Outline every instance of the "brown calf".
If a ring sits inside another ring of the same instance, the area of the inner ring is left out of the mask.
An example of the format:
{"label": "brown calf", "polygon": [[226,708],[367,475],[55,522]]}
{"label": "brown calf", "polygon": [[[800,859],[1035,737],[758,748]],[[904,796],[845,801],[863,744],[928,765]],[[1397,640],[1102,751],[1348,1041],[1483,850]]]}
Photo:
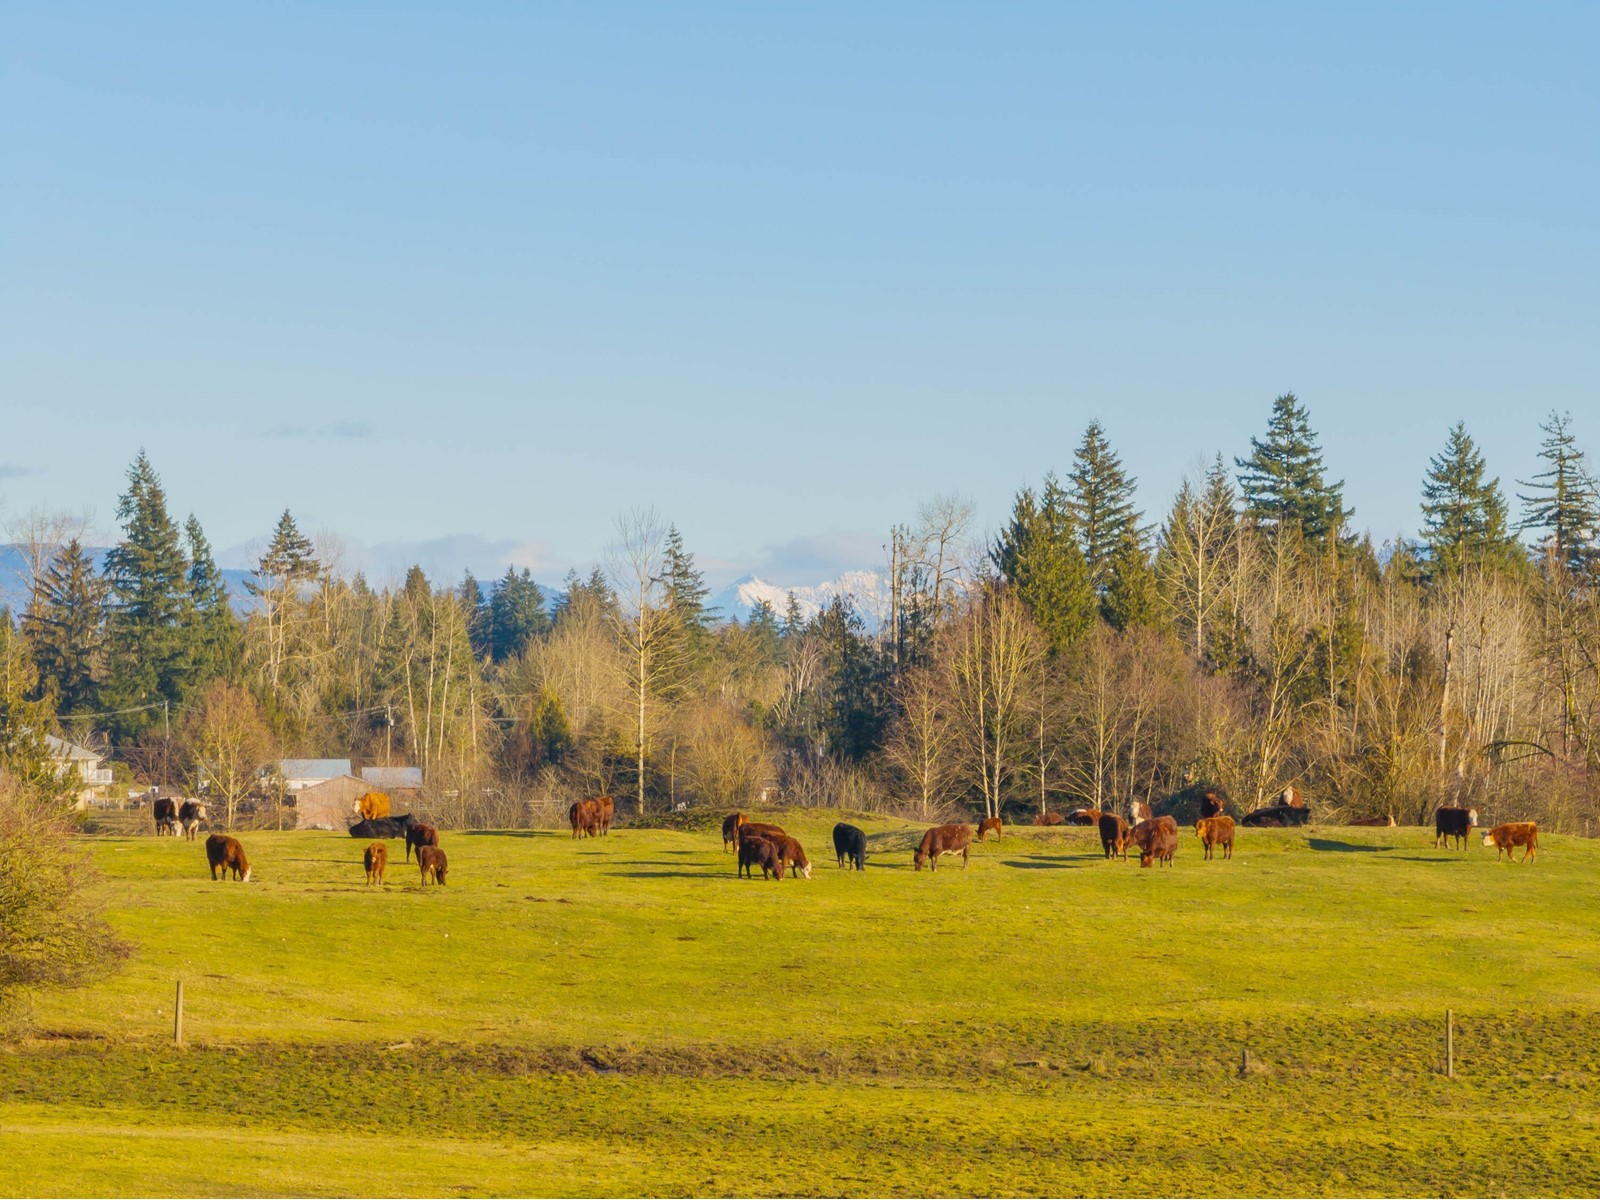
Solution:
{"label": "brown calf", "polygon": [[973,832],[972,827],[964,824],[950,824],[928,829],[914,855],[914,869],[920,871],[926,861],[931,870],[936,870],[938,858],[944,855],[959,852],[963,859],[963,870],[967,867]]}
{"label": "brown calf", "polygon": [[1391,814],[1385,817],[1375,817],[1356,819],[1349,822],[1352,827],[1395,827],[1396,823],[1395,818]]}
{"label": "brown calf", "polygon": [[1064,820],[1061,814],[1053,812],[1045,812],[1036,816],[1033,822],[1035,826],[1054,826],[1061,825]]}
{"label": "brown calf", "polygon": [[1485,847],[1492,845],[1497,848],[1497,863],[1503,851],[1508,861],[1516,861],[1513,856],[1514,847],[1521,846],[1525,848],[1524,856],[1521,862],[1525,862],[1537,853],[1537,826],[1535,822],[1512,822],[1498,825],[1483,833],[1483,843]]}
{"label": "brown calf", "polygon": [[366,849],[363,857],[367,885],[378,884],[383,885],[387,862],[387,850],[384,842],[379,841],[371,843]]}
{"label": "brown calf", "polygon": [[593,802],[598,824],[598,828],[600,836],[607,836],[612,825],[615,807],[613,798],[608,795],[597,797]]}
{"label": "brown calf", "polygon": [[744,813],[735,811],[725,818],[722,827],[722,838],[725,853],[737,846],[739,829],[745,822]]}
{"label": "brown calf", "polygon": [[1223,815],[1198,819],[1195,825],[1196,833],[1204,848],[1204,860],[1213,859],[1214,849],[1220,845],[1223,849],[1225,859],[1231,859],[1235,833],[1235,823],[1231,817]]}
{"label": "brown calf", "polygon": [[773,845],[777,852],[780,863],[787,870],[791,869],[796,877],[811,878],[811,866],[802,846],[796,839],[787,835],[777,835],[768,839]]}
{"label": "brown calf", "polygon": [[993,831],[998,841],[1003,839],[1003,824],[1000,817],[989,817],[982,820],[978,827],[977,841],[984,842],[988,833]]}
{"label": "brown calf", "polygon": [[765,836],[753,833],[747,834],[742,829],[738,850],[738,865],[735,873],[753,879],[753,867],[760,865],[764,880],[771,876],[781,881],[784,874],[784,865],[778,847]]}
{"label": "brown calf", "polygon": [[574,839],[584,836],[594,837],[599,835],[601,818],[598,803],[592,799],[574,802],[569,808],[569,819]]}
{"label": "brown calf", "polygon": [[424,846],[438,847],[439,842],[437,828],[430,825],[413,823],[406,827],[405,833],[406,853],[406,861],[410,861],[413,848],[420,848]]}
{"label": "brown calf", "polygon": [[206,841],[206,854],[213,882],[220,879],[226,880],[230,870],[237,881],[249,883],[251,875],[251,869],[240,843],[233,837],[221,834],[211,834]]}
{"label": "brown calf", "polygon": [[447,867],[447,859],[445,853],[436,846],[422,846],[417,849],[417,860],[421,874],[421,886],[426,886],[431,878],[437,885],[446,885]]}

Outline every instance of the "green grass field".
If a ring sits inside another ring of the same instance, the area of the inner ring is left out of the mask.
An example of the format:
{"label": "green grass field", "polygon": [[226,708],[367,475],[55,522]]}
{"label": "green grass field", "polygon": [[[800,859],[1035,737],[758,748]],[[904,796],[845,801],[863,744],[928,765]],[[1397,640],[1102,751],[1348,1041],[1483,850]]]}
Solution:
{"label": "green grass field", "polygon": [[[1016,830],[933,873],[911,871],[912,827],[867,819],[875,853],[864,874],[835,869],[829,835],[833,813],[781,815],[814,856],[813,880],[740,881],[714,827],[697,833],[618,829],[602,841],[526,832],[446,834],[451,886],[421,891],[415,868],[394,861],[383,892],[364,888],[358,841],[324,832],[244,835],[257,877],[250,885],[210,883],[200,845],[147,837],[90,839],[110,919],[135,948],[127,967],[95,987],[40,1000],[37,1037],[8,1052],[0,1101],[0,1192],[7,1194],[1594,1194],[1600,1191],[1600,844],[1548,836],[1532,865],[1496,864],[1492,850],[1436,851],[1424,830],[1243,831],[1234,861],[1205,863],[1191,834],[1169,872],[1103,861],[1091,830]],[[188,1047],[171,1046],[173,985],[185,981]],[[1456,1079],[1441,1075],[1445,1009],[1457,1011]]]}

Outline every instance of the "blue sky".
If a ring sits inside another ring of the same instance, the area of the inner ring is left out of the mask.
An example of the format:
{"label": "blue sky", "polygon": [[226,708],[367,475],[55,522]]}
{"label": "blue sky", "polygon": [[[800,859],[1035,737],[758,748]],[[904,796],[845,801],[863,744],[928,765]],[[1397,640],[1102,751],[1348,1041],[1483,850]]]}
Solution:
{"label": "blue sky", "polygon": [[1599,449],[1600,75],[1594,69],[1600,9],[1592,5],[407,5],[86,5],[9,4],[0,36],[0,517],[40,503],[89,511],[108,529],[127,462],[145,445],[180,512],[196,511],[218,547],[249,546],[287,504],[304,525],[395,556],[511,557],[548,579],[598,558],[620,510],[655,504],[718,579],[752,568],[788,585],[874,562],[887,529],[933,492],[960,490],[996,525],[1018,486],[1066,465],[1085,424],[1100,417],[1156,517],[1197,458],[1242,453],[1280,391],[1300,394],[1361,524],[1381,536],[1416,528],[1419,479],[1452,422],[1465,419],[1505,483],[1532,472],[1541,414],[1570,408],[1583,444]]}

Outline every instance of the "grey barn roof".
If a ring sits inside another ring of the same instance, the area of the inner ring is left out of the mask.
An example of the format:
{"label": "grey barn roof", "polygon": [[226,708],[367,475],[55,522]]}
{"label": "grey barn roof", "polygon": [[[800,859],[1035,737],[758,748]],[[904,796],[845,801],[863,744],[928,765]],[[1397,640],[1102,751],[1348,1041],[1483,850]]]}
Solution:
{"label": "grey barn roof", "polygon": [[423,785],[423,776],[422,769],[418,767],[363,767],[360,772],[361,780],[378,788],[421,789]]}
{"label": "grey barn roof", "polygon": [[279,770],[285,779],[324,780],[352,773],[350,759],[282,759],[279,764]]}

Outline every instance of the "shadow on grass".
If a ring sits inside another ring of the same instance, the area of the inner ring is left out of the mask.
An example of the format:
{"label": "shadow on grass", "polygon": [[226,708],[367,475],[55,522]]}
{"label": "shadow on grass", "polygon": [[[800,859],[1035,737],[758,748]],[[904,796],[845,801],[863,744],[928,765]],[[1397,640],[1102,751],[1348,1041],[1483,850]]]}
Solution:
{"label": "shadow on grass", "polygon": [[1307,845],[1312,851],[1333,852],[1349,852],[1370,853],[1391,851],[1394,847],[1345,842],[1323,838],[1307,838]]}
{"label": "shadow on grass", "polygon": [[1067,858],[1063,857],[1053,858],[1038,858],[1027,860],[1001,860],[1001,865],[1012,868],[1030,870],[1056,870],[1081,869],[1080,855]]}
{"label": "shadow on grass", "polygon": [[614,871],[605,873],[610,877],[643,879],[678,878],[701,880],[732,877],[725,873],[702,871],[666,870],[662,871],[628,871],[624,872]]}
{"label": "shadow on grass", "polygon": [[532,839],[562,838],[566,840],[581,840],[571,838],[570,831],[534,830],[460,830],[458,831],[448,831],[451,837],[486,837]]}
{"label": "shadow on grass", "polygon": [[1397,855],[1393,861],[1401,861],[1434,864],[1447,864],[1458,860],[1452,858],[1421,855]]}

